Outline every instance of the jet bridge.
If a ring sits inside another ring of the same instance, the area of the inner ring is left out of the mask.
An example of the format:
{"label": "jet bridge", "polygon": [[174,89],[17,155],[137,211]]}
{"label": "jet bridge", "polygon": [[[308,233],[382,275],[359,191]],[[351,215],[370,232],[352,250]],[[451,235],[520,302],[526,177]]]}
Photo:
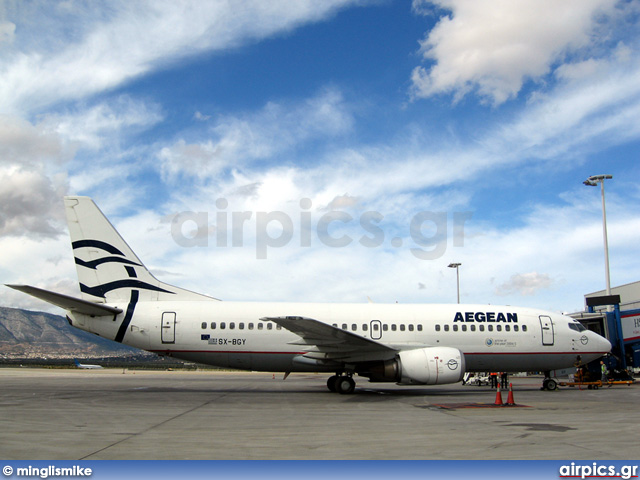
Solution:
{"label": "jet bridge", "polygon": [[[587,311],[570,314],[571,317],[577,320],[587,328],[607,338],[612,344],[611,354],[604,360],[610,372],[622,371],[640,368],[640,309],[620,311],[620,295],[609,295],[611,296],[586,297]],[[608,310],[596,310],[596,307],[611,306]]]}

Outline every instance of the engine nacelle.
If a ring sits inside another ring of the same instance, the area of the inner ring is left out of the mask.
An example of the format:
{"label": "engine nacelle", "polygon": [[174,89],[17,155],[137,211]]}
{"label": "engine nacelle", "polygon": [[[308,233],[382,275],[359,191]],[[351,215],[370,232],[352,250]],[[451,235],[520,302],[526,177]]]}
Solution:
{"label": "engine nacelle", "polygon": [[398,383],[405,384],[422,384],[431,385],[455,383],[461,381],[465,372],[465,358],[461,351],[455,348],[447,347],[429,347],[420,349],[401,351],[398,356],[399,372],[400,379]]}

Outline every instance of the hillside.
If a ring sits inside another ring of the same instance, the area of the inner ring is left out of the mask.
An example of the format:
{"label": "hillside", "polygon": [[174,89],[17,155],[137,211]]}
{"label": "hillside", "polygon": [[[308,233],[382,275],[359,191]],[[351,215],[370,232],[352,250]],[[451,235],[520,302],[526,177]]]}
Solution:
{"label": "hillside", "polygon": [[64,317],[47,313],[0,307],[0,358],[24,357],[29,358],[63,358],[76,357],[80,358],[112,356],[125,356],[141,354],[142,351],[102,338],[90,333],[71,327]]}

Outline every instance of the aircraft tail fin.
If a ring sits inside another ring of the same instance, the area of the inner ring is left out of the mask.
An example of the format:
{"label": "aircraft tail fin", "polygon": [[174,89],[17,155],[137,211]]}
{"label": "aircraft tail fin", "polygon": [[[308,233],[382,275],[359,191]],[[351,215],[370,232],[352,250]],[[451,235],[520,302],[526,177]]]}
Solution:
{"label": "aircraft tail fin", "polygon": [[93,201],[89,197],[70,196],[65,198],[65,208],[82,298],[93,303],[101,303],[173,300],[215,300],[214,298],[199,294],[164,283],[156,279],[144,265]]}

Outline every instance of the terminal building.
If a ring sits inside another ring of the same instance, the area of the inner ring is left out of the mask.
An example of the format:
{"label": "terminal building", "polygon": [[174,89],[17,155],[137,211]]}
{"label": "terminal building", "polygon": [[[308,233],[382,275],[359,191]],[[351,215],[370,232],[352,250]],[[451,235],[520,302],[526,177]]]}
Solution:
{"label": "terminal building", "polygon": [[605,336],[612,344],[611,355],[606,359],[610,371],[614,370],[635,370],[640,369],[640,281],[611,288],[611,295],[607,295],[604,290],[585,295],[586,312],[580,312],[569,315],[579,321],[588,329]]}

